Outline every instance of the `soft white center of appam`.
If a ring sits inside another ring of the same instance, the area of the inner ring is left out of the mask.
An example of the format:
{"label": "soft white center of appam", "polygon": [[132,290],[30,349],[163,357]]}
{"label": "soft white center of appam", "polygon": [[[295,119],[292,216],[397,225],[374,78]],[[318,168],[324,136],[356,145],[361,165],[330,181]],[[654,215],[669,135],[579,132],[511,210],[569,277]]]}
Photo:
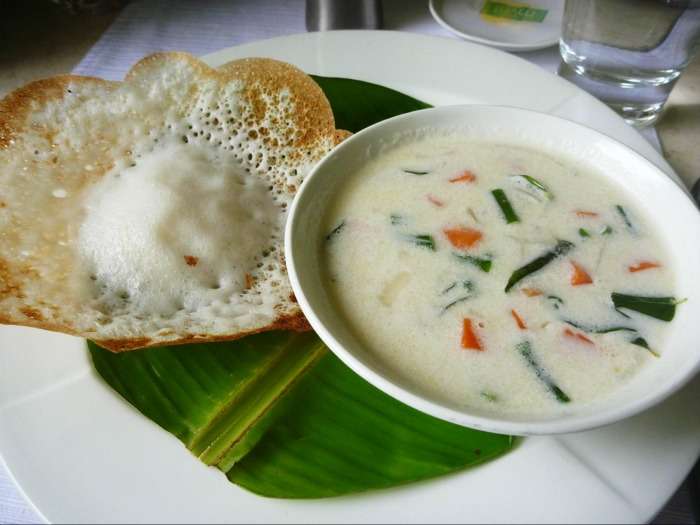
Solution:
{"label": "soft white center of appam", "polygon": [[169,315],[180,309],[193,311],[214,301],[246,289],[246,273],[253,273],[262,252],[273,244],[272,236],[280,230],[280,212],[265,182],[245,172],[235,160],[221,158],[216,149],[188,144],[170,144],[145,155],[136,161],[136,165],[122,170],[115,169],[90,189],[86,199],[86,215],[79,234],[80,250],[87,269],[92,275],[103,302],[113,306],[120,304],[141,313]]}

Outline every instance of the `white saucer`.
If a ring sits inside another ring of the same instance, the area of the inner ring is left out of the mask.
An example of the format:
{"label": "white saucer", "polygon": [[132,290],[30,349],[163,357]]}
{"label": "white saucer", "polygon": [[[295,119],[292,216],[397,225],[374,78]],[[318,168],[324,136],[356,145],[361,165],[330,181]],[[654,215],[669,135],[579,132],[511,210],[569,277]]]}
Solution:
{"label": "white saucer", "polygon": [[[557,44],[561,34],[561,27],[564,5],[563,0],[536,0],[527,3],[530,7],[547,11],[542,21],[519,21],[486,16],[482,13],[485,0],[430,0],[429,5],[431,14],[440,25],[464,39],[510,51],[526,51],[540,49]],[[502,1],[491,4],[502,4],[507,3]]]}

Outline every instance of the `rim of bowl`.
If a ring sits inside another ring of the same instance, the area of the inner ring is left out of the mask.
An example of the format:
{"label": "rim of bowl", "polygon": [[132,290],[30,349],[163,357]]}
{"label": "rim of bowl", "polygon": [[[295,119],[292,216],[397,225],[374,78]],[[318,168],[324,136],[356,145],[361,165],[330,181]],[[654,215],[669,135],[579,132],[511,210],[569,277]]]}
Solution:
{"label": "rim of bowl", "polygon": [[490,432],[523,436],[536,435],[551,435],[585,431],[611,424],[644,411],[666,399],[685,385],[700,369],[700,351],[694,365],[675,377],[653,395],[618,406],[611,406],[597,413],[581,415],[567,415],[560,418],[536,421],[499,419],[454,409],[405,389],[364,363],[335,338],[333,334],[319,318],[301,286],[293,245],[295,225],[298,219],[300,203],[311,182],[330,160],[341,151],[379,128],[387,126],[398,121],[415,119],[426,113],[440,113],[448,111],[458,111],[498,109],[535,115],[539,118],[548,118],[570,126],[581,128],[621,147],[646,165],[667,183],[673,192],[688,199],[688,204],[697,208],[688,190],[669,177],[656,165],[630,147],[606,134],[592,128],[558,116],[527,109],[504,105],[460,104],[434,107],[403,114],[378,122],[350,136],[332,150],[316,164],[300,186],[289,210],[284,237],[285,259],[289,278],[298,303],[313,329],[330,350],[348,367],[378,389],[396,399],[422,412],[459,425]]}

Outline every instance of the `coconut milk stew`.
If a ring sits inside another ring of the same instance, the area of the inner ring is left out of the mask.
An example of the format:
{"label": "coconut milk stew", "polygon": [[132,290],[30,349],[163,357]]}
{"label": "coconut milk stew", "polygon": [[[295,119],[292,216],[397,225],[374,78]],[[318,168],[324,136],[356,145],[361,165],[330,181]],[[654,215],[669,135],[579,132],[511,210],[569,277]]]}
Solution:
{"label": "coconut milk stew", "polygon": [[407,140],[375,157],[356,173],[348,175],[324,219],[324,237],[321,248],[326,288],[344,321],[377,361],[419,392],[451,405],[509,417],[552,417],[574,403],[588,403],[609,394],[662,355],[665,332],[677,305],[673,266],[646,213],[617,186],[584,166],[570,165],[540,153],[503,144],[477,143],[452,135]]}

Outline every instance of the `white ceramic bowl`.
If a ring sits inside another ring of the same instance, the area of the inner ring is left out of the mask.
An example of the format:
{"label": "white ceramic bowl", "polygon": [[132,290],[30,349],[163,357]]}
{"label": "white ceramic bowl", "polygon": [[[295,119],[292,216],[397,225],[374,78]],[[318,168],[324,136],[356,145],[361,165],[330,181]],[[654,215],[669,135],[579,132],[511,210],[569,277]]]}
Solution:
{"label": "white ceramic bowl", "polygon": [[[496,432],[520,435],[565,433],[584,430],[611,423],[637,413],[661,401],[686,383],[700,368],[700,214],[687,193],[650,162],[620,143],[596,131],[556,117],[527,110],[504,107],[469,105],[440,107],[402,115],[376,124],[347,139],[319,163],[303,183],[291,208],[285,235],[286,260],[292,286],[302,309],[315,331],[334,353],[353,370],[372,384],[397,399],[421,411],[464,426]],[[665,347],[660,349],[662,357],[641,370],[628,384],[598,402],[567,407],[568,413],[552,418],[539,419],[491,416],[436,401],[412,388],[409,383],[378,364],[347,328],[330,300],[321,277],[321,245],[325,232],[322,225],[328,204],[344,182],[384,146],[393,144],[400,136],[424,129],[454,130],[468,137],[535,149],[573,164],[585,164],[617,183],[654,218],[661,238],[666,240],[670,259],[675,261],[677,296],[689,298],[679,309],[669,331]]]}

